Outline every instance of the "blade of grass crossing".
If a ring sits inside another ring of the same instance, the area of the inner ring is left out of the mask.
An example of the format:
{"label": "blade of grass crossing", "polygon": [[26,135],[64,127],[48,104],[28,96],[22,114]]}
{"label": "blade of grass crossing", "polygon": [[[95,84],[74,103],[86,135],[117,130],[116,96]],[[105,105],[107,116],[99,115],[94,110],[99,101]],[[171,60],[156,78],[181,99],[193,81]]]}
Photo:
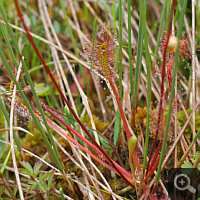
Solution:
{"label": "blade of grass crossing", "polygon": [[[176,50],[175,59],[175,64],[173,68],[173,74],[171,90],[171,95],[170,100],[168,113],[167,118],[165,131],[163,141],[161,152],[160,159],[159,163],[156,177],[155,182],[156,184],[159,180],[160,175],[161,171],[161,168],[165,152],[165,148],[167,141],[168,132],[171,118],[172,106],[174,97],[175,87],[175,79],[177,71],[178,61],[178,59],[179,45],[178,46]],[[183,0],[185,1],[181,1],[180,6],[182,5],[182,8],[180,14],[179,21],[178,32],[177,30],[178,41],[180,40],[182,33],[184,18],[185,11],[187,6],[187,0]],[[177,43],[179,44],[179,42]]]}

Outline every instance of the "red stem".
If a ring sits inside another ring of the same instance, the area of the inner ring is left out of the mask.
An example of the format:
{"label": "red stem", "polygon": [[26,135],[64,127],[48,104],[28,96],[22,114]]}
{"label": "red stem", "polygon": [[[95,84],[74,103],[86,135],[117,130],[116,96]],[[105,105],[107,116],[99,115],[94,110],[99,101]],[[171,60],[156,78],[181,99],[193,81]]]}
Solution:
{"label": "red stem", "polygon": [[115,95],[118,106],[121,116],[124,126],[127,138],[127,140],[129,140],[131,136],[131,135],[127,122],[123,109],[121,105],[121,104],[118,94],[114,85],[113,84],[112,80],[108,77],[110,85],[113,91],[113,92]]}
{"label": "red stem", "polygon": [[[69,125],[54,111],[46,105],[43,103],[41,104],[43,108],[44,109],[46,110],[51,114],[59,121],[71,132],[84,142],[86,144],[89,146],[100,155],[104,157],[104,158],[108,163],[112,164],[109,159],[107,159],[103,153],[93,144],[81,135],[76,131]],[[85,152],[90,154],[91,156],[92,157],[105,166],[109,169],[121,175],[118,171],[122,171],[121,172],[126,178],[131,179],[133,178],[132,174],[129,173],[123,168],[118,164],[112,160],[113,163],[115,167],[115,169],[114,169],[99,159],[95,156],[89,151],[77,142],[75,141],[65,133],[60,130],[58,131],[63,133],[62,134],[66,136],[67,138],[78,146],[85,151]],[[55,127],[48,119],[48,123],[55,128]],[[129,181],[128,184],[131,184]]]}
{"label": "red stem", "polygon": [[[164,86],[165,72],[166,60],[167,48],[169,40],[171,33],[172,24],[174,9],[175,11],[176,0],[173,0],[173,3],[171,12],[171,16],[168,28],[167,38],[166,39],[166,43],[164,47],[163,56],[163,60],[161,76],[161,81],[162,79],[161,86],[161,91],[159,107],[158,117],[157,126],[156,134],[154,139],[154,143],[153,143],[149,158],[149,160],[147,164],[147,170],[146,174],[147,174],[149,170],[149,166],[151,161],[152,155],[157,141],[158,135],[158,133],[160,129],[161,119],[163,115],[163,107],[162,107],[164,91]],[[161,139],[159,146],[160,148],[157,149],[156,156],[159,153],[162,145],[162,141]],[[164,134],[163,132],[162,136],[163,138],[163,134]],[[155,158],[154,159],[155,161]],[[152,162],[153,164],[153,161]]]}
{"label": "red stem", "polygon": [[[124,126],[127,138],[128,143],[131,136],[132,136],[130,132],[126,118],[122,107],[121,104],[117,91],[111,79],[108,77],[109,82],[114,94],[115,94],[116,99],[118,106],[122,119]],[[138,158],[135,149],[136,151],[137,145],[137,143],[135,147],[135,148],[132,154],[132,160],[134,164],[134,166],[140,168],[139,165],[140,162]]]}
{"label": "red stem", "polygon": [[[110,170],[111,170],[116,173],[118,174],[116,170],[98,158],[87,149],[81,145],[81,144],[76,141],[71,137],[56,126],[47,118],[46,118],[49,125],[55,129],[60,133],[63,135],[70,141],[87,153],[94,159],[98,162],[103,165]],[[88,140],[84,138],[85,139],[82,141],[89,146],[94,150],[97,151],[94,148],[94,147]],[[73,131],[69,129],[67,130],[70,132],[72,132],[76,135],[77,134],[79,138],[82,140],[83,138],[79,137],[80,136],[81,136],[80,134],[74,130],[75,131]],[[126,171],[122,172],[127,175],[126,176],[130,179],[132,178],[132,174],[131,174]],[[36,112],[36,115],[40,118],[42,117],[40,116],[39,116]],[[124,170],[123,167],[122,170]],[[53,113],[52,115],[54,115]],[[119,167],[121,167],[120,165]],[[49,109],[48,110],[49,112]],[[117,163],[116,164],[117,166]],[[75,133],[76,132],[76,134]]]}
{"label": "red stem", "polygon": [[152,177],[152,175],[156,169],[159,163],[160,157],[161,156],[157,157],[157,159],[154,166],[145,178],[144,180],[144,184],[151,175]]}

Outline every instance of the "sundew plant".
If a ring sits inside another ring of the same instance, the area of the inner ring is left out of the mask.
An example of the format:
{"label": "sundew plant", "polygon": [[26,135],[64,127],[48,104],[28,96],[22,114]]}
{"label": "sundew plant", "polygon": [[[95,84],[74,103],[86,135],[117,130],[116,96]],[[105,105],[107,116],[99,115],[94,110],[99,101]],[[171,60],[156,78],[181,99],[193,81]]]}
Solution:
{"label": "sundew plant", "polygon": [[0,5],[0,132],[0,199],[63,199],[101,199],[148,199],[152,200],[163,199],[168,199],[167,186],[170,182],[165,175],[169,168],[197,168],[200,160],[200,120],[199,107],[200,103],[199,74],[199,32],[200,6],[198,0],[175,0],[153,1],[139,0],[135,1],[127,0],[94,1],[58,0],[21,1],[15,0],[1,0]]}

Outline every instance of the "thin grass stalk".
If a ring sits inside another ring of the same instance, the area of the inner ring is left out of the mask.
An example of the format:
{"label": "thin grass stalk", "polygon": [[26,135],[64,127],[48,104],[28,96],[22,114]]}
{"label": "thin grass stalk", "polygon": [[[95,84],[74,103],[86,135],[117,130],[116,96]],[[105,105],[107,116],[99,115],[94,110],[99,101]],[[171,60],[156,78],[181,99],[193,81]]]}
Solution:
{"label": "thin grass stalk", "polygon": [[133,96],[133,109],[136,109],[137,103],[138,88],[140,77],[140,70],[142,61],[142,57],[143,51],[142,53],[143,47],[143,29],[141,19],[140,17],[139,26],[138,37],[137,54],[136,65],[135,74],[134,78],[135,77]]}
{"label": "thin grass stalk", "polygon": [[[177,115],[178,111],[178,106],[176,102],[175,104],[175,114],[174,121],[175,119],[174,125],[174,129],[175,141],[176,141],[178,134],[178,117]],[[174,154],[174,168],[176,168],[178,157],[178,147],[176,146]],[[178,102],[178,92],[177,88],[178,90],[177,85],[177,77],[176,75],[175,86],[175,101]]]}
{"label": "thin grass stalk", "polygon": [[[168,132],[171,119],[172,106],[174,98],[175,88],[175,83],[177,70],[179,55],[178,56],[179,50],[179,44],[176,50],[175,59],[175,65],[173,68],[173,76],[172,80],[171,95],[170,100],[168,113],[167,118],[165,131],[163,141],[160,157],[160,159],[156,176],[155,181],[156,185],[159,180],[160,175],[161,171],[162,164],[165,152],[165,148],[167,141]],[[184,17],[185,12],[187,5],[187,0],[184,0],[184,3],[182,0],[182,3],[183,7],[182,7],[180,16],[179,21],[179,25],[177,34],[178,40],[178,44],[181,37],[183,27]]]}
{"label": "thin grass stalk", "polygon": [[[196,94],[195,84],[196,80],[196,75],[195,58],[195,0],[191,0],[192,2],[192,41],[191,45],[192,53],[192,110],[194,111],[194,108],[195,110]],[[194,138],[196,134],[195,127],[195,112],[194,112],[193,113],[192,119],[193,131],[193,138]],[[193,147],[193,153],[195,156],[196,152],[196,144],[194,144]]]}
{"label": "thin grass stalk", "polygon": [[119,0],[119,63],[118,67],[119,75],[119,96],[121,103],[122,101],[122,71],[123,73],[122,66],[122,34],[123,18],[123,11],[122,0]]}
{"label": "thin grass stalk", "polygon": [[163,53],[162,58],[163,56],[163,61],[161,75],[161,81],[160,98],[158,114],[157,126],[156,130],[156,134],[154,138],[154,140],[149,157],[149,160],[147,166],[147,173],[148,173],[150,162],[152,162],[152,164],[154,164],[154,161],[155,159],[157,159],[158,152],[158,148],[156,154],[154,156],[154,160],[152,158],[152,161],[151,160],[153,153],[157,140],[159,131],[160,131],[160,127],[163,114],[163,107],[162,102],[163,104],[164,88],[165,74],[166,60],[167,48],[169,40],[170,35],[171,35],[172,24],[174,9],[175,11],[176,0],[173,0],[173,2],[171,10],[170,21],[169,23],[167,36],[166,41],[166,45],[164,47]]}
{"label": "thin grass stalk", "polygon": [[132,97],[133,93],[133,74],[132,59],[132,50],[131,35],[131,0],[128,0],[128,6],[127,4],[128,10],[128,41],[129,57],[129,73],[130,77],[129,75],[130,79],[130,94]]}
{"label": "thin grass stalk", "polygon": [[113,27],[115,33],[116,31],[116,19],[115,6],[115,0],[111,0],[113,1],[112,5],[112,9],[113,23]]}
{"label": "thin grass stalk", "polygon": [[[18,45],[14,36],[13,31],[9,25],[8,22],[5,12],[3,5],[3,1],[0,1],[0,10],[2,17],[5,22],[7,31],[8,31],[10,38],[11,36],[11,40],[12,40],[14,45],[17,52],[17,55],[21,54],[20,53],[18,46]],[[16,68],[18,68],[18,64],[13,60],[14,64],[15,62]],[[12,56],[13,54],[14,58],[15,56],[13,52],[10,52]],[[9,45],[8,47],[10,48]],[[6,38],[5,39],[6,41]]]}
{"label": "thin grass stalk", "polygon": [[148,38],[146,26],[146,7],[147,1],[145,0],[144,1],[142,0],[141,3],[140,8],[141,6],[140,12],[141,20],[143,27],[144,39],[145,49],[145,53],[147,69],[147,120],[145,142],[144,156],[143,163],[143,170],[145,170],[146,166],[148,150],[149,138],[149,132],[150,118],[151,100],[151,62],[150,55],[148,47]]}
{"label": "thin grass stalk", "polygon": [[[71,107],[69,102],[68,102],[66,98],[63,94],[61,90],[55,80],[53,76],[45,62],[39,52],[37,47],[34,42],[32,37],[29,32],[25,24],[21,11],[19,7],[18,2],[17,0],[14,0],[17,11],[18,11],[18,15],[21,21],[26,32],[28,38],[34,49],[36,53],[43,65],[45,69],[49,75],[52,81],[55,86],[61,97],[65,102],[75,119],[79,124],[84,131],[92,141],[96,147],[100,150],[103,155],[108,159],[110,163],[116,170],[120,175],[127,183],[133,187],[134,187],[127,179],[117,167],[116,169],[116,166],[113,161],[103,150],[97,143],[92,136],[85,127],[79,119]],[[13,76],[14,80],[15,80],[14,74]],[[19,87],[21,89],[19,85],[16,86]],[[22,95],[24,95],[23,93],[22,91]],[[16,84],[18,84],[17,82]]]}

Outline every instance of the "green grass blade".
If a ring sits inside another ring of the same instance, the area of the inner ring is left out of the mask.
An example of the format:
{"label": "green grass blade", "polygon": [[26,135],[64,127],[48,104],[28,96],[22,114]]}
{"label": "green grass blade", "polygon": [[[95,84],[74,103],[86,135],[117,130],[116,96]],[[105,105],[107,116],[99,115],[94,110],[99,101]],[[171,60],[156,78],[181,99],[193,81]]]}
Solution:
{"label": "green grass blade", "polygon": [[116,146],[118,140],[121,128],[121,122],[120,124],[121,119],[119,110],[117,110],[116,118],[115,121],[114,128],[113,141]]}
{"label": "green grass blade", "polygon": [[132,59],[132,52],[131,37],[131,0],[128,0],[128,6],[127,4],[128,8],[128,40],[129,56],[129,67],[130,83],[130,94],[132,97],[133,93],[133,74]]}
{"label": "green grass blade", "polygon": [[137,93],[138,89],[139,81],[138,82],[140,75],[140,70],[142,61],[142,57],[143,51],[142,53],[143,47],[143,31],[141,19],[140,17],[139,26],[138,38],[137,53],[136,65],[135,74],[134,90],[133,93],[133,107],[136,108],[137,100]]}
{"label": "green grass blade", "polygon": [[146,128],[145,145],[144,155],[143,166],[144,171],[146,167],[147,157],[148,150],[149,138],[149,132],[150,118],[151,100],[151,60],[149,51],[148,46],[148,38],[146,26],[146,4],[147,4],[146,0],[142,1],[141,2],[141,7],[140,11],[141,19],[143,30],[144,35],[145,53],[146,62],[147,74],[147,115]]}
{"label": "green grass blade", "polygon": [[60,187],[59,192],[60,192],[61,200],[65,200],[63,191],[62,187]]}
{"label": "green grass blade", "polygon": [[11,150],[12,149],[10,149],[6,157],[0,170],[0,172],[2,175],[4,171],[10,156]]}
{"label": "green grass blade", "polygon": [[112,6],[112,10],[113,22],[113,27],[115,34],[116,32],[116,17],[115,8],[116,8],[115,4],[115,0],[113,0]]}

